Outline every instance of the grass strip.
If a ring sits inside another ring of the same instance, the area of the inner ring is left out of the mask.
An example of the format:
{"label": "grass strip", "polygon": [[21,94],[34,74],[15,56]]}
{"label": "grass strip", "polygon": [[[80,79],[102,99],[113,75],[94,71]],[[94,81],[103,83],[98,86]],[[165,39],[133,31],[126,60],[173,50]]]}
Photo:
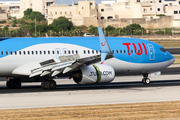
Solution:
{"label": "grass strip", "polygon": [[173,41],[167,42],[159,41],[155,41],[156,43],[161,45],[162,46],[166,48],[169,47],[180,47],[180,42]]}
{"label": "grass strip", "polygon": [[61,119],[74,120],[80,119],[85,120],[83,119],[104,120],[136,120],[149,119],[153,120],[158,119],[158,120],[171,119],[179,119],[180,117],[180,101],[176,101],[172,102],[165,102],[147,103],[127,104],[123,104],[103,105],[83,106],[65,107],[44,108],[26,109],[6,110],[0,110],[0,118],[6,120],[6,119],[11,120],[47,120],[52,119],[57,120]]}
{"label": "grass strip", "polygon": [[175,57],[175,60],[174,64],[180,64],[180,56],[173,56]]}

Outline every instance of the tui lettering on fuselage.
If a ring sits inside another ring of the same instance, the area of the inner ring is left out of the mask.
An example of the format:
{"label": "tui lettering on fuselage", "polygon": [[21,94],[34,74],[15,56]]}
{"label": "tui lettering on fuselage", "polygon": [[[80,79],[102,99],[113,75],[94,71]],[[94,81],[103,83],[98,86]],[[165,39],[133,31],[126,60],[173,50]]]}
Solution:
{"label": "tui lettering on fuselage", "polygon": [[[142,47],[143,46],[145,53],[146,56],[147,54],[147,49],[144,43],[142,43],[142,45],[139,43],[138,42],[139,50],[138,52],[137,49],[137,48],[135,44],[136,43],[132,43],[132,44],[134,48],[134,50],[136,50],[137,51],[136,54],[138,55],[142,55],[143,51]],[[126,46],[128,51],[130,51],[130,47],[131,43],[124,43],[122,44]],[[131,55],[131,52],[128,52],[128,55]]]}

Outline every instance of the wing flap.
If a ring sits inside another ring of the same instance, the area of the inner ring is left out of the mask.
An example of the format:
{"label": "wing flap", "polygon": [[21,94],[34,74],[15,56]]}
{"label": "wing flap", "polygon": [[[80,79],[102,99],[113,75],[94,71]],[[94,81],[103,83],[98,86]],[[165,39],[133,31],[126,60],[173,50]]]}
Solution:
{"label": "wing flap", "polygon": [[32,73],[28,76],[31,78],[32,77],[38,76],[42,77],[47,75],[51,75],[53,77],[61,73],[65,74],[66,73],[71,72],[69,71],[74,71],[78,69],[83,65],[88,65],[94,63],[99,62],[101,59],[100,55],[96,55],[84,58],[80,58],[79,55],[75,54],[76,55],[63,56],[59,57],[60,61],[61,62],[54,62],[53,60],[49,60],[39,63],[41,66],[42,64],[42,66],[35,69],[30,72]]}

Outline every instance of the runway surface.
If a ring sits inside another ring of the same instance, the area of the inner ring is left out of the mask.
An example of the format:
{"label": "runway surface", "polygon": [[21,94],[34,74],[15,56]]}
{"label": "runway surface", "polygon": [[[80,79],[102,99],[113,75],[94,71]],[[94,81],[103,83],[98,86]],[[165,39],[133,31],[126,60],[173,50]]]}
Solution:
{"label": "runway surface", "polygon": [[174,55],[179,55],[180,53],[180,48],[165,48],[168,52]]}
{"label": "runway surface", "polygon": [[173,65],[173,66],[163,71],[161,76],[152,77],[150,85],[143,85],[141,81],[142,76],[122,76],[116,77],[114,81],[110,84],[90,85],[79,85],[75,84],[72,80],[64,79],[60,79],[56,80],[58,84],[57,89],[53,91],[43,90],[40,87],[40,83],[23,83],[22,88],[20,89],[10,89],[10,90],[6,88],[4,79],[1,77],[0,84],[0,109],[10,109],[27,108],[48,107],[67,106],[90,105],[108,104],[127,103],[153,102],[162,101],[173,101],[180,100],[180,94],[179,96],[180,86],[180,65]]}

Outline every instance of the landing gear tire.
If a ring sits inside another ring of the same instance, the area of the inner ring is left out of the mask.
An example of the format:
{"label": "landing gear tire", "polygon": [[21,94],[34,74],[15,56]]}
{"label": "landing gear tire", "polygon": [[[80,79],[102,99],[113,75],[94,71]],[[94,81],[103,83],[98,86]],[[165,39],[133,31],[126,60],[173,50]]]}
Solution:
{"label": "landing gear tire", "polygon": [[21,86],[21,81],[18,79],[10,79],[10,80],[6,82],[6,85],[8,89],[19,89]]}
{"label": "landing gear tire", "polygon": [[56,88],[56,82],[53,80],[43,80],[41,84],[42,89],[43,89],[46,90],[44,89],[52,90]]}
{"label": "landing gear tire", "polygon": [[148,78],[143,78],[142,80],[143,84],[149,84],[150,83],[150,79]]}
{"label": "landing gear tire", "polygon": [[10,89],[11,89],[10,84],[10,82],[8,80],[6,83],[7,88]]}
{"label": "landing gear tire", "polygon": [[16,89],[17,89],[21,87],[21,81],[18,79],[14,79],[14,83],[13,87]]}
{"label": "landing gear tire", "polygon": [[45,83],[49,80],[43,80],[41,83],[41,88],[44,90],[48,88],[45,87]]}
{"label": "landing gear tire", "polygon": [[50,80],[49,82],[48,80],[48,87],[47,85],[48,90],[54,90],[56,87],[56,82],[54,80]]}

